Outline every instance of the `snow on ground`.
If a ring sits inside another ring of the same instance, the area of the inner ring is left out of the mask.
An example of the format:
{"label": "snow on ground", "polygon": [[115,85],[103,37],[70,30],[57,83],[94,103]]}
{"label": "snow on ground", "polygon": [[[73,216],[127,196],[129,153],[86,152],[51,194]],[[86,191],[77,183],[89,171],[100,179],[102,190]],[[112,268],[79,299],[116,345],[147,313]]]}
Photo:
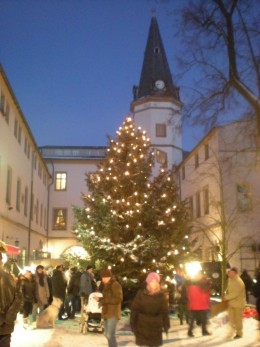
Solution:
{"label": "snow on ground", "polygon": [[[213,334],[210,336],[201,336],[201,328],[197,326],[194,330],[194,338],[187,337],[187,324],[180,326],[176,316],[171,317],[171,328],[167,339],[164,334],[164,342],[163,346],[170,347],[213,347],[217,346],[232,347],[260,347],[260,335],[259,324],[254,318],[245,318],[243,322],[244,328],[244,334],[243,338],[235,340],[227,339],[228,326],[226,316],[223,314],[210,320],[209,329]],[[60,321],[56,321],[56,327],[53,329],[36,329],[34,325],[29,329],[24,329],[21,316],[19,315],[12,338],[11,347],[107,347],[107,342],[102,333],[95,333],[91,332],[84,334],[79,333],[79,316],[74,320]],[[136,347],[134,337],[129,328],[129,317],[122,317],[118,326],[117,337],[118,347]]]}

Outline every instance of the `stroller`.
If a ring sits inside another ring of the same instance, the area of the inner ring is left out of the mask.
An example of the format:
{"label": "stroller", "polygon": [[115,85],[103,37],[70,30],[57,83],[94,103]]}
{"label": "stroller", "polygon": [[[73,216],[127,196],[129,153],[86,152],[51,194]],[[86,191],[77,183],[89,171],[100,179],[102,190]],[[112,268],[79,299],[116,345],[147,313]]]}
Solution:
{"label": "stroller", "polygon": [[98,292],[93,292],[93,293],[89,295],[88,304],[84,306],[85,320],[83,324],[82,331],[84,334],[86,331],[91,332],[99,332],[103,333],[104,331],[104,326],[103,321],[101,317],[101,309],[98,302],[95,299],[95,297],[103,297],[102,293]]}

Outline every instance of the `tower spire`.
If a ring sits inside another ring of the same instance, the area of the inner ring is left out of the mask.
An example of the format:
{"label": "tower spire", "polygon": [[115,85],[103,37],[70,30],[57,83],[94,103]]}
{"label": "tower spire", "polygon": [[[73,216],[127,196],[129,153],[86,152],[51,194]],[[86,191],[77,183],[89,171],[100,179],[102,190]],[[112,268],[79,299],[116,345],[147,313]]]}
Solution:
{"label": "tower spire", "polygon": [[146,47],[144,55],[144,59],[141,74],[139,85],[138,87],[134,87],[134,100],[155,95],[158,95],[172,97],[179,101],[179,89],[174,85],[166,55],[160,34],[157,20],[155,14],[154,10],[152,10],[152,15]]}

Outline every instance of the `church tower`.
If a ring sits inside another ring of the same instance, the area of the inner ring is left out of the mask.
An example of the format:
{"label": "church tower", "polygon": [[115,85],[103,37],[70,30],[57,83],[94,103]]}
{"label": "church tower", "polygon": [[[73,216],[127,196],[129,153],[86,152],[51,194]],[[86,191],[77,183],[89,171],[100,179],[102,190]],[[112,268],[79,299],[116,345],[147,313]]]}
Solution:
{"label": "church tower", "polygon": [[146,131],[151,141],[151,145],[155,150],[155,161],[158,165],[165,164],[170,170],[174,165],[178,165],[182,160],[182,135],[180,110],[182,106],[179,96],[179,89],[174,85],[158,26],[157,20],[154,15],[151,20],[147,43],[144,55],[144,58],[139,85],[133,87],[133,100],[131,104],[131,109],[136,127],[140,127]]}

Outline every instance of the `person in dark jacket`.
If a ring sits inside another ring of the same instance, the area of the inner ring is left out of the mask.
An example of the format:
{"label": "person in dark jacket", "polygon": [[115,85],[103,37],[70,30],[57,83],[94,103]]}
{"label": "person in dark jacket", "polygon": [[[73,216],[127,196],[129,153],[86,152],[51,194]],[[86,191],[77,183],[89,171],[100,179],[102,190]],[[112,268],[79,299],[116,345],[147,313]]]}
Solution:
{"label": "person in dark jacket", "polygon": [[29,315],[32,314],[33,305],[36,301],[35,282],[34,276],[33,276],[31,271],[27,270],[24,275],[20,277],[19,281],[21,286],[21,288],[23,295],[24,300],[23,301],[23,321],[25,325],[29,324]]}
{"label": "person in dark jacket", "polygon": [[202,329],[202,336],[212,335],[207,331],[207,322],[208,314],[210,307],[210,286],[209,282],[202,272],[200,271],[194,279],[187,281],[187,287],[188,305],[190,312],[189,324],[188,335],[190,337],[194,337],[193,332],[194,321],[199,321]]}
{"label": "person in dark jacket", "polygon": [[70,276],[67,289],[67,296],[65,300],[65,309],[69,317],[69,319],[74,319],[77,308],[77,302],[79,298],[79,289],[80,283],[81,273],[82,272],[78,271],[77,267],[74,267],[70,269]]}
{"label": "person in dark jacket", "polygon": [[163,329],[167,335],[170,325],[167,301],[164,294],[160,289],[160,277],[155,271],[148,274],[146,281],[146,288],[138,291],[132,303],[130,321],[131,327],[136,339],[136,343],[138,346],[157,347],[162,345],[163,341],[162,337]]}
{"label": "person in dark jacket", "polygon": [[52,287],[52,296],[61,299],[62,301],[59,312],[58,317],[59,320],[62,320],[65,311],[64,307],[65,295],[66,297],[67,280],[64,272],[64,268],[63,265],[57,265],[55,270],[53,272],[52,279],[51,277]]}
{"label": "person in dark jacket", "polygon": [[116,331],[117,323],[121,316],[121,306],[123,298],[123,294],[122,287],[113,274],[109,269],[104,269],[101,273],[102,282],[104,286],[102,292],[103,296],[102,298],[98,297],[95,298],[100,304],[102,308],[102,317],[104,321],[104,334],[107,339],[108,343],[108,347],[116,347],[118,346],[115,335]]}
{"label": "person in dark jacket", "polygon": [[23,301],[22,293],[20,289],[16,284],[12,276],[4,271],[3,267],[2,258],[2,254],[0,251],[0,347],[10,347],[11,339],[11,335],[14,329],[15,322],[17,314],[22,306],[22,299]]}
{"label": "person in dark jacket", "polygon": [[85,319],[84,316],[84,306],[88,304],[88,299],[90,294],[94,292],[95,290],[93,283],[95,283],[95,279],[93,271],[93,267],[92,265],[88,265],[85,271],[83,271],[80,278],[80,282],[79,293],[81,301],[81,324],[83,324]]}
{"label": "person in dark jacket", "polygon": [[243,281],[245,285],[246,295],[246,302],[249,303],[249,293],[250,295],[253,287],[253,281],[251,277],[248,273],[247,270],[244,269],[242,272],[241,276],[240,277]]}
{"label": "person in dark jacket", "polygon": [[180,321],[180,325],[183,325],[183,319],[185,318],[187,325],[189,322],[189,318],[188,301],[187,290],[186,286],[186,282],[185,281],[177,286],[176,287],[176,300],[178,312],[179,319]]}

